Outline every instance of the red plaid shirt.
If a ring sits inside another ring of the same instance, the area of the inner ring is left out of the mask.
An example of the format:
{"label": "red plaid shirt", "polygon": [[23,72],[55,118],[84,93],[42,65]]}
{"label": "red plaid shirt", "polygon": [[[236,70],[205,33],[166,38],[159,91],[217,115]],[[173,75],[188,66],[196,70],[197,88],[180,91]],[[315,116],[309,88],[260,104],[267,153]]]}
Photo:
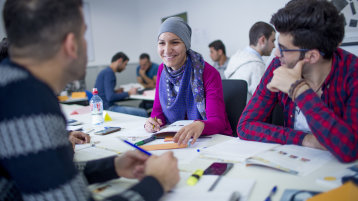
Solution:
{"label": "red plaid shirt", "polygon": [[[278,58],[274,58],[264,75],[252,98],[243,112],[238,124],[237,131],[240,138],[255,141],[270,142],[284,144],[295,144],[302,145],[302,142],[307,133],[299,130],[294,130],[295,110],[296,104],[301,110],[306,118],[311,131],[321,144],[342,162],[349,162],[358,159],[358,59],[355,55],[338,48],[333,55],[332,67],[331,71],[322,86],[323,93],[320,99],[312,89],[306,91],[296,98],[295,103],[286,94],[281,92],[275,93],[268,90],[266,86],[271,80],[273,76],[273,71],[281,65]],[[276,126],[266,122],[273,110],[275,104],[280,104],[284,109],[284,127]]]}

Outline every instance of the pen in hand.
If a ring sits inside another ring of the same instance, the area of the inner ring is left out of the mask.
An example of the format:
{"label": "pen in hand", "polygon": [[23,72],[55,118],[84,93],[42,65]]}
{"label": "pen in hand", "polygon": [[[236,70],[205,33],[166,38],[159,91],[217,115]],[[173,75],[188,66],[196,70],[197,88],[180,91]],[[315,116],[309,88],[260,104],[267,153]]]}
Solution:
{"label": "pen in hand", "polygon": [[[157,117],[155,115],[154,121],[157,122]],[[153,131],[155,127],[155,126],[153,123]]]}
{"label": "pen in hand", "polygon": [[271,201],[271,197],[275,194],[277,190],[277,186],[274,186],[270,192],[270,193],[265,200],[266,201]]}

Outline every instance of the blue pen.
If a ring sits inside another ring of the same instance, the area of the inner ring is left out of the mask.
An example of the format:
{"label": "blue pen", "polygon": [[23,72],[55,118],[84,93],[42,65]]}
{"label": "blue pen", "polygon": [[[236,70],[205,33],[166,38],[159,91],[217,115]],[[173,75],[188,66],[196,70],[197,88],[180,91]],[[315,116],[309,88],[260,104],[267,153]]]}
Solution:
{"label": "blue pen", "polygon": [[265,200],[266,201],[271,201],[271,197],[275,194],[277,190],[277,186],[274,186],[270,192],[270,193]]}
{"label": "blue pen", "polygon": [[143,153],[144,153],[149,156],[153,155],[152,154],[145,150],[139,147],[134,144],[133,144],[130,142],[126,140],[121,139],[123,140],[122,141],[135,148]]}

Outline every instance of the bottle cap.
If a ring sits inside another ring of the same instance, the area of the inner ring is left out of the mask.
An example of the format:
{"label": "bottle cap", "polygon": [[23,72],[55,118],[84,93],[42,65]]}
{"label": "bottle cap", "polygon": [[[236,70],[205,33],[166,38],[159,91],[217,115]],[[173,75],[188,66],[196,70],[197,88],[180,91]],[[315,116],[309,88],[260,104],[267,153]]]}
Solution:
{"label": "bottle cap", "polygon": [[98,93],[98,92],[97,88],[93,88],[92,94],[95,95],[99,94]]}

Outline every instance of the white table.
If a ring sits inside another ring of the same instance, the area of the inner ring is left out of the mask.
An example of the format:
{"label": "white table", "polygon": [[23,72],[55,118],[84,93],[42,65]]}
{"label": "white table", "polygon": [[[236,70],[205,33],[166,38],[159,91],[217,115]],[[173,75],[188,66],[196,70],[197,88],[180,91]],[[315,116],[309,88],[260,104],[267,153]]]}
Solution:
{"label": "white table", "polygon": [[136,94],[135,95],[131,95],[130,94],[129,99],[141,100],[154,101],[155,97],[156,96],[148,96]]}
{"label": "white table", "polygon": [[[341,170],[353,165],[353,163],[347,164],[343,164],[335,160],[334,160],[317,170],[307,176],[297,176],[262,167],[254,166],[247,167],[241,163],[235,163],[234,167],[226,176],[228,177],[242,179],[253,179],[257,181],[248,200],[253,201],[257,201],[264,200],[271,190],[274,185],[278,185],[278,190],[271,200],[279,201],[285,189],[297,189],[317,191],[327,191],[330,189],[317,183],[316,184],[316,179],[327,175],[327,174]],[[146,120],[145,118],[129,115],[111,112],[108,112],[114,121],[107,123],[108,125],[119,126],[124,128],[122,131],[105,136],[95,136],[95,140],[100,140],[103,147],[107,143],[109,147],[113,146],[114,139],[121,135],[121,132],[123,133],[138,130],[138,133],[143,132],[139,130],[144,127],[143,126]],[[193,172],[197,169],[206,169],[214,160],[197,157],[189,163],[185,163],[181,164],[179,160],[179,170]],[[87,124],[90,122],[90,114],[84,115],[68,115],[70,118],[79,120]],[[221,142],[232,139],[231,137],[220,135],[214,135],[211,141],[211,144],[215,144]],[[64,113],[69,114],[74,109],[82,106],[72,106],[64,105],[62,106]],[[132,149],[132,148],[124,144],[119,143],[118,139],[118,146],[121,152]],[[80,152],[75,154],[75,159],[78,160],[85,159]],[[116,153],[108,151],[108,155],[112,155]],[[94,156],[90,159],[94,159],[103,156]],[[181,150],[173,150],[174,153]]]}

